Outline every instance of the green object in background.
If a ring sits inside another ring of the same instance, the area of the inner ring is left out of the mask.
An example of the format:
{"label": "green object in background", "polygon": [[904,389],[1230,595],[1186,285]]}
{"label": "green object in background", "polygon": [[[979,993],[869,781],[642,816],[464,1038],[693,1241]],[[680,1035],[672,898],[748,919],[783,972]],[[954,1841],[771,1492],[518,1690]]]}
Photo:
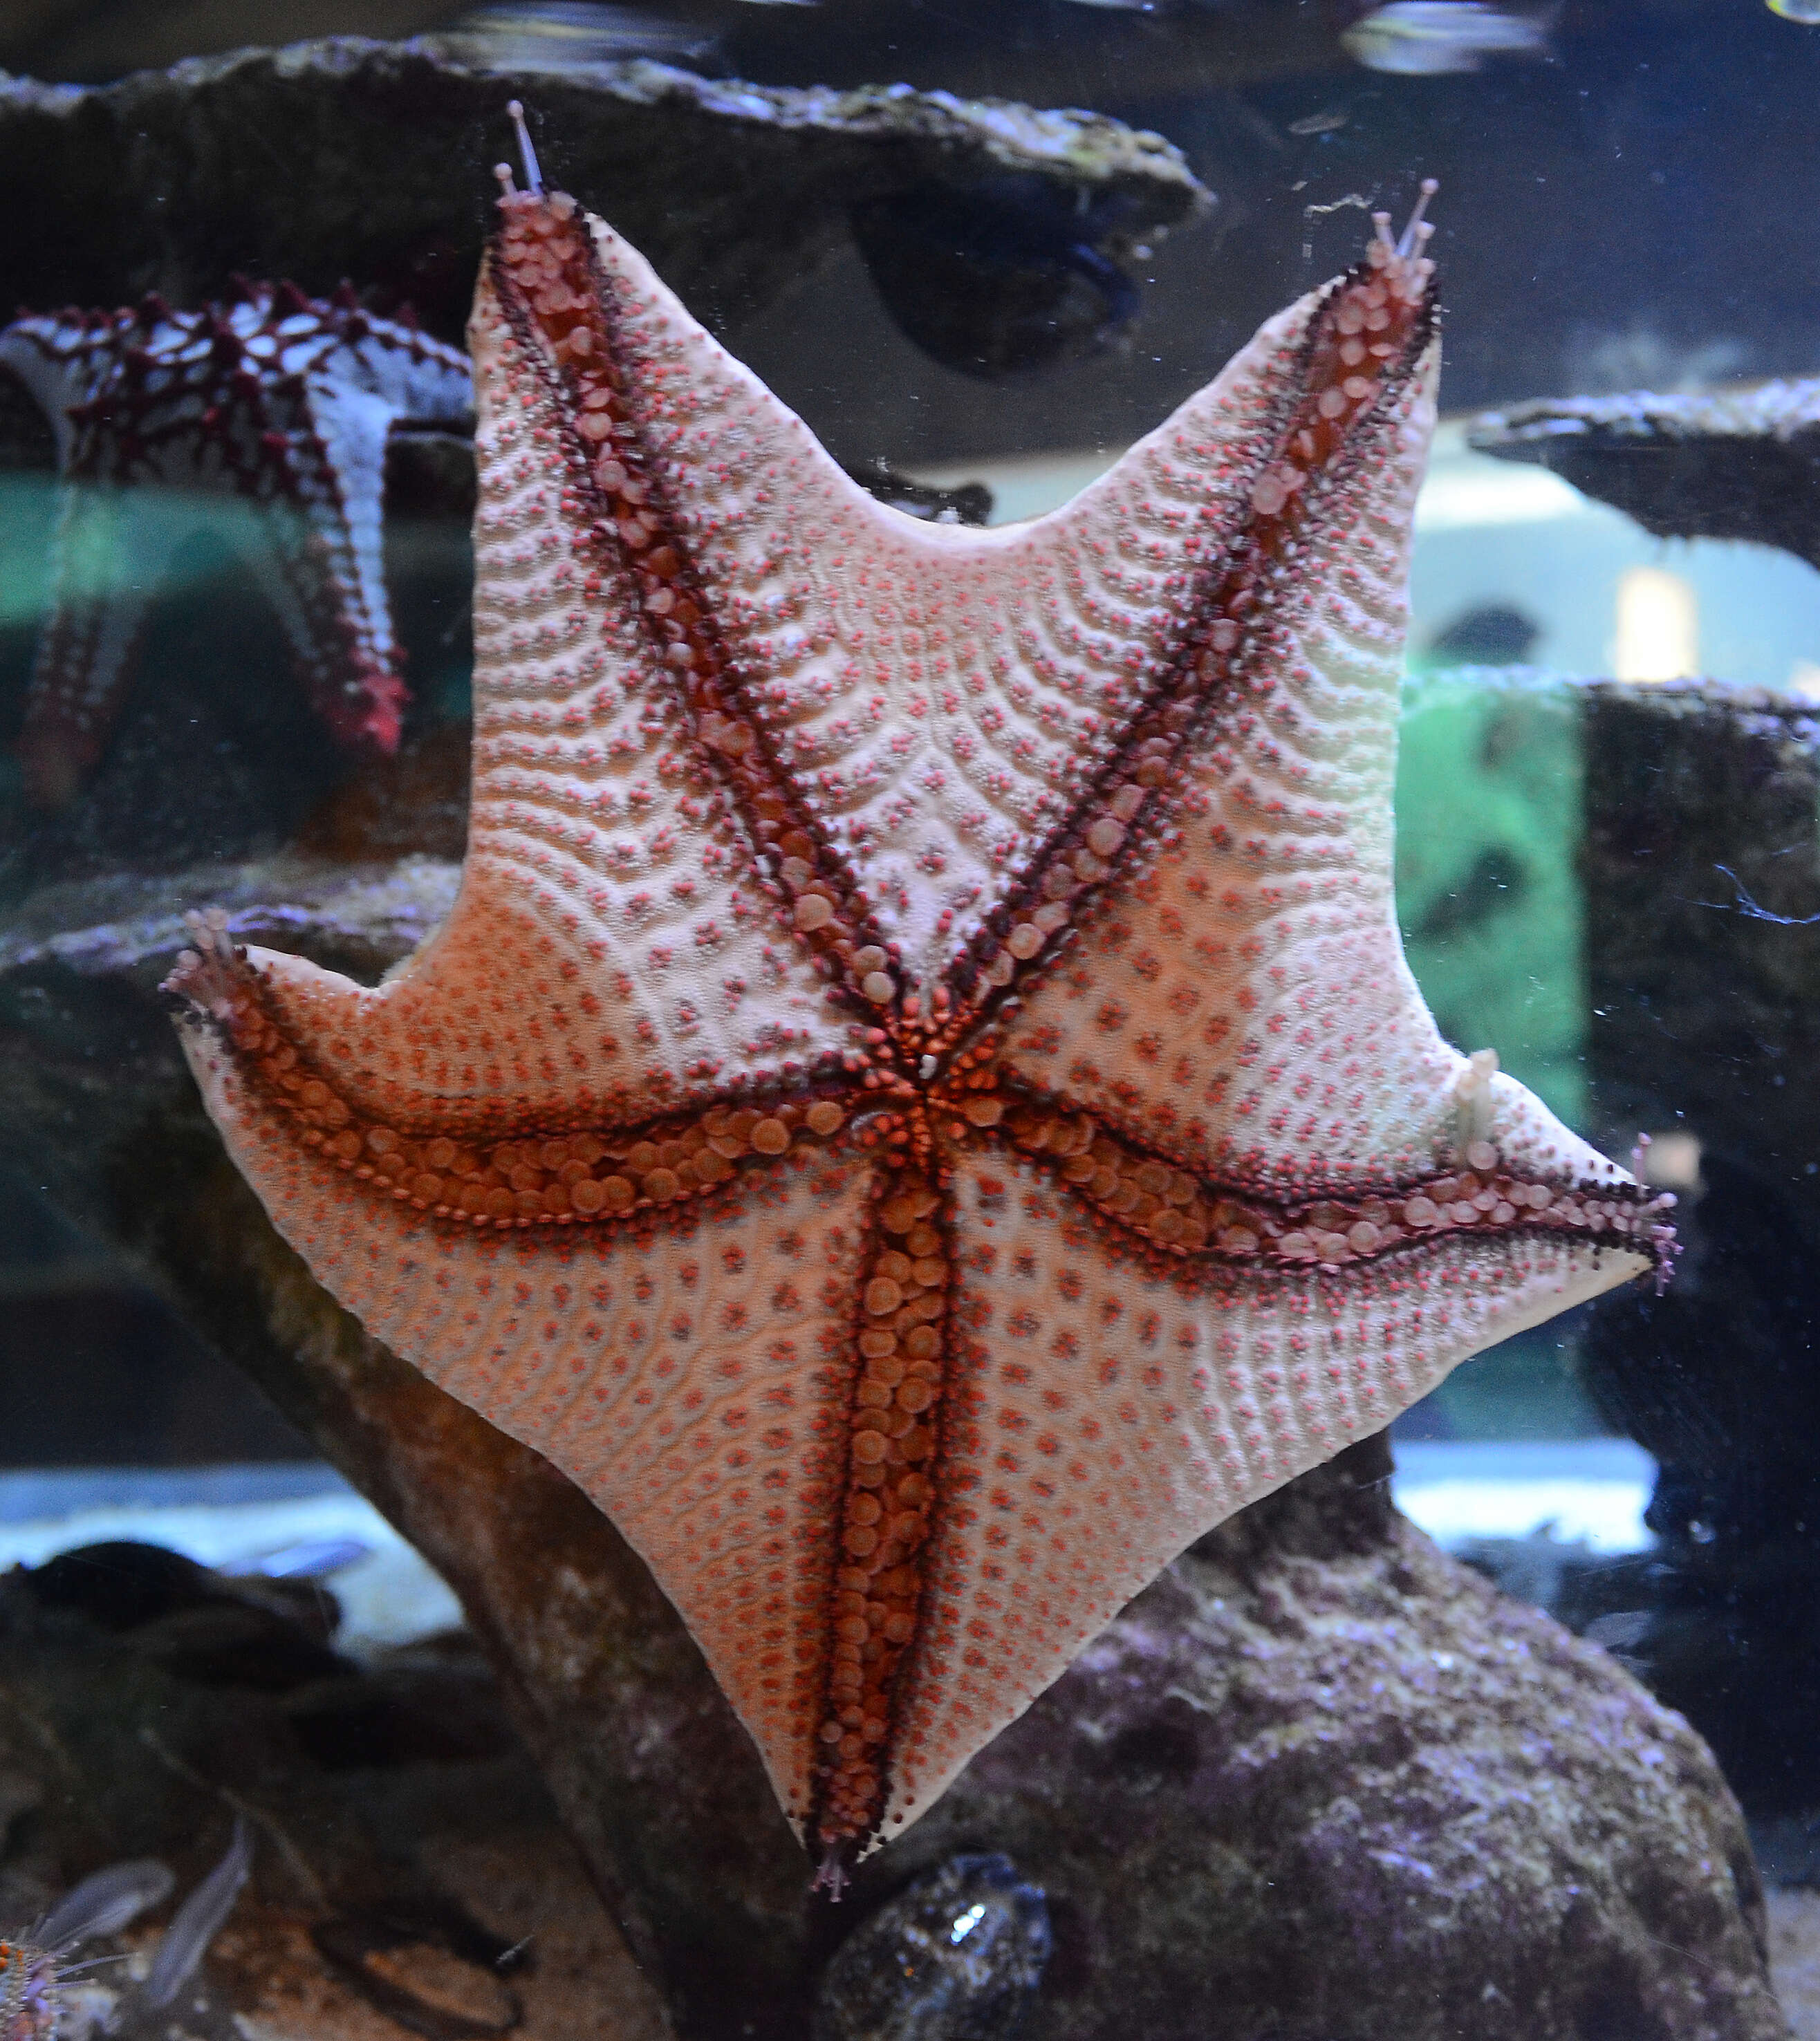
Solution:
{"label": "green object in background", "polygon": [[1583,1122],[1585,999],[1582,909],[1577,873],[1582,782],[1578,706],[1571,685],[1523,670],[1472,668],[1412,677],[1405,692],[1395,792],[1397,904],[1409,963],[1444,1036],[1463,1051],[1494,1047],[1503,1068],[1532,1089],[1570,1127]]}
{"label": "green object in background", "polygon": [[[1586,1005],[1583,915],[1577,867],[1583,814],[1580,710],[1573,684],[1523,669],[1473,667],[1415,674],[1405,688],[1395,795],[1397,900],[1406,956],[1444,1035],[1463,1051],[1494,1047],[1503,1068],[1533,1089],[1570,1127],[1582,1124],[1586,1085],[1582,1059]],[[1579,1386],[1570,1358],[1572,1336],[1554,1326],[1539,1327],[1475,1358],[1398,1423],[1403,1436],[1449,1438],[1561,1438],[1595,1434],[1604,1429]]]}

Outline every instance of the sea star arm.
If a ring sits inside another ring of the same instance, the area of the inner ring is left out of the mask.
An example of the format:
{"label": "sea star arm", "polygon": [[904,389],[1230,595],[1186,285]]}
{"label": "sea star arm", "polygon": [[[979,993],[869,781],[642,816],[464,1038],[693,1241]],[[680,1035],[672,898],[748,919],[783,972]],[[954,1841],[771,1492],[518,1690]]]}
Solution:
{"label": "sea star arm", "polygon": [[340,742],[390,750],[398,743],[407,694],[399,672],[400,654],[392,634],[383,575],[383,506],[385,448],[396,414],[383,397],[347,382],[323,380],[307,386],[303,399],[260,418],[255,438],[265,447],[284,442],[284,459],[250,468],[243,485],[265,510],[263,544],[247,549],[246,559],[276,608],[305,695]]}
{"label": "sea star arm", "polygon": [[[385,436],[398,419],[454,423],[471,410],[471,380],[462,355],[401,323],[368,318],[345,291],[332,304],[309,300],[292,286],[242,285],[231,303],[176,313],[154,294],[132,311],[21,319],[0,333],[0,366],[19,377],[53,423],[66,495],[48,620],[19,743],[29,796],[42,806],[59,805],[97,760],[128,685],[135,639],[156,578],[182,542],[201,532],[236,550],[274,602],[311,703],[344,744],[389,750],[397,744],[406,696],[384,590],[380,535]],[[110,532],[118,539],[111,558],[101,545]]]}
{"label": "sea star arm", "polygon": [[845,1031],[830,1023],[823,987],[780,917],[780,895],[754,870],[717,751],[693,730],[664,634],[611,527],[588,467],[597,458],[536,326],[509,318],[490,275],[483,279],[471,331],[479,390],[475,765],[468,857],[456,909],[433,940],[379,988],[361,989],[277,956],[257,957],[289,1027],[339,1071],[350,1096],[393,1120],[532,1116],[565,1126],[658,1112],[689,1093],[796,1072],[837,1054]]}
{"label": "sea star arm", "polygon": [[1192,582],[1176,636],[1136,682],[1139,704],[1093,788],[1022,876],[1017,893],[960,961],[959,1013],[1016,991],[1000,1067],[1026,1085],[1078,1103],[1185,1166],[1275,1192],[1384,1189],[1495,1139],[1508,1160],[1558,1183],[1618,1180],[1520,1087],[1486,1070],[1475,1073],[1441,1040],[1404,961],[1395,921],[1390,808],[1413,510],[1433,427],[1439,352],[1427,311],[1427,262],[1384,237],[1353,275],[1312,296],[1261,338],[1258,378],[1274,395],[1254,421],[1243,519]]}
{"label": "sea star arm", "polygon": [[408,326],[368,319],[348,294],[327,307],[308,307],[291,316],[314,329],[277,351],[277,363],[297,362],[284,404],[286,451],[283,483],[269,492],[273,522],[272,546],[254,556],[284,620],[298,672],[313,703],[341,742],[391,750],[398,742],[406,696],[385,585],[383,555],[384,467],[388,435],[400,421],[448,425],[471,419],[473,400],[469,366],[457,350],[428,339]]}
{"label": "sea star arm", "polygon": [[[177,975],[183,1044],[212,1118],[277,1227],[319,1280],[377,1337],[570,1476],[641,1552],[701,1645],[715,1677],[754,1737],[783,1807],[800,1828],[811,1813],[828,1642],[826,1628],[854,1375],[853,1323],[874,1181],[870,1166],[818,1137],[828,1119],[788,1104],[779,1118],[712,1111],[692,1124],[693,1149],[623,1134],[612,1144],[532,1127],[512,1143],[406,1142],[349,1117],[311,1076],[296,1085],[298,1060],[271,1028],[273,962],[235,953],[217,925],[197,920],[197,948]],[[441,1173],[439,1206],[418,1195],[426,1171]],[[448,1204],[458,1181],[474,1185],[476,1198]]]}
{"label": "sea star arm", "polygon": [[[1108,809],[1079,911],[1065,921],[1044,897],[1055,866],[1065,882],[1080,858],[1070,841],[1032,873],[1028,905],[1004,940],[1015,955],[1023,922],[1056,917],[1058,942],[1032,958],[1040,973],[1006,1031],[1005,1065],[1032,1085],[1077,1100],[1189,1165],[1259,1184],[1379,1186],[1428,1167],[1452,1146],[1453,1093],[1463,1061],[1442,1042],[1405,964],[1395,918],[1390,817],[1410,515],[1433,422],[1433,345],[1385,409],[1348,445],[1344,469],[1313,480],[1292,581],[1266,589],[1242,626],[1221,613],[1217,575],[1188,644],[1224,639],[1217,689],[1189,696],[1188,727],[1154,773],[1124,780]],[[1501,1117],[1517,1112],[1515,1087],[1498,1082]],[[1112,807],[1131,808],[1129,834]]]}
{"label": "sea star arm", "polygon": [[32,798],[52,806],[68,798],[98,758],[143,636],[164,550],[152,557],[147,542],[179,536],[176,524],[149,521],[130,493],[106,484],[65,484],[59,493],[47,590],[50,617],[39,639],[17,750]]}

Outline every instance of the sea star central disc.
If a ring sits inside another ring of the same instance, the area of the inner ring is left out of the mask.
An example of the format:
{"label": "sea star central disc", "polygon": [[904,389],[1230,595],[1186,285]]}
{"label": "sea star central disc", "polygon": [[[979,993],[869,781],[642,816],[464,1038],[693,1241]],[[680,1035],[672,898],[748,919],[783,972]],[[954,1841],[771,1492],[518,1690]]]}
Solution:
{"label": "sea star central disc", "polygon": [[1407,543],[1437,373],[1429,269],[1414,232],[1272,321],[1222,376],[1069,507],[1024,528],[982,532],[918,524],[869,500],[605,226],[537,192],[507,196],[471,324],[480,408],[474,814],[461,898],[442,931],[376,990],[271,952],[237,952],[214,921],[174,975],[185,1047],[235,1159],[320,1280],[402,1356],[570,1473],[646,1555],[761,1748],[782,1803],[830,1871],[917,1814],[1162,1566],[1215,1522],[1395,1415],[1467,1355],[1664,1258],[1658,1205],[1518,1086],[1442,1043],[1402,959],[1391,904],[1390,799]]}

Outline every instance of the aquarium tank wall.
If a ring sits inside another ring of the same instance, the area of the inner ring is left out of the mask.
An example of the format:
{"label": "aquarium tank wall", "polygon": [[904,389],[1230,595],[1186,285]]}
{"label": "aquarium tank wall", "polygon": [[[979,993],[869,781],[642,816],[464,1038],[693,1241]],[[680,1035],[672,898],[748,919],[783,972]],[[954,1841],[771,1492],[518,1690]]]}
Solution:
{"label": "aquarium tank wall", "polygon": [[1820,1298],[1820,372],[1811,262],[1820,10],[1791,0],[800,0],[166,8],[39,0],[0,22],[0,2035],[26,2038],[788,2041],[1790,2041],[1820,2030],[1820,1480],[1811,1364]]}

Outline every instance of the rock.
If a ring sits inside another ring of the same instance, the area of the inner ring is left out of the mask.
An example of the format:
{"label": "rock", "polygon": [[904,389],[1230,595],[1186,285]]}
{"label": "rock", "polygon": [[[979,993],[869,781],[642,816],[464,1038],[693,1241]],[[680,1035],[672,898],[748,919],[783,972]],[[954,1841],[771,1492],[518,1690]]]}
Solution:
{"label": "rock", "polygon": [[1088,351],[1128,325],[1137,311],[1139,288],[1102,248],[1128,212],[1123,194],[1060,193],[1039,177],[1001,174],[960,186],[951,180],[864,199],[853,208],[853,229],[868,272],[902,332],[932,358],[978,378],[993,380]]}
{"label": "rock", "polygon": [[118,1218],[138,1197],[120,1170],[169,1112],[186,1112],[169,1022],[159,1008],[156,986],[183,943],[183,909],[219,900],[252,940],[301,947],[359,975],[375,977],[434,929],[452,901],[458,867],[413,854],[388,865],[337,865],[305,857],[151,875],[124,874],[39,890],[0,921],[0,1040],[10,1052],[0,1069],[0,1123],[41,1124],[48,1136],[37,1181],[95,1239],[118,1238]]}
{"label": "rock", "polygon": [[1039,1888],[1021,1882],[1010,1861],[1001,1854],[963,1854],[922,1878],[878,1909],[841,1944],[822,1977],[815,2011],[815,2041],[1012,2041],[1021,2031],[1051,1948],[1046,1898]]}
{"label": "rock", "polygon": [[[1092,222],[1079,258],[1044,254],[1044,272],[1102,267],[1099,294],[1135,291],[1117,266],[1122,253],[1204,210],[1208,196],[1169,143],[1105,117],[889,86],[833,91],[713,80],[644,59],[527,71],[461,63],[431,38],[397,44],[344,38],[186,61],[98,88],[51,86],[0,75],[0,197],[22,225],[9,248],[10,289],[29,303],[122,304],[152,288],[185,306],[222,295],[235,269],[325,292],[349,275],[382,312],[410,300],[430,330],[455,341],[464,324],[490,193],[475,169],[508,153],[507,100],[528,103],[547,171],[625,232],[695,309],[710,317],[750,315],[847,239],[853,210],[887,204],[918,219],[998,180]],[[948,317],[970,349],[1029,307],[994,308],[1002,268],[947,277]],[[1047,337],[1051,353],[1078,338],[1066,322]]]}
{"label": "rock", "polygon": [[[511,2033],[532,2041],[663,2041],[669,2024],[588,1883],[472,1645],[458,1639],[380,1654],[365,1668],[322,1656],[311,1623],[294,1620],[287,1650],[269,1584],[227,1580],[146,1547],[78,1554],[0,1579],[0,1922],[31,1919],[82,1875],[125,1857],[161,1859],[177,1870],[177,1897],[210,1867],[238,1814],[254,1841],[254,1878],[174,2007],[151,2008],[139,1990],[170,1907],[122,1935],[86,1940],[61,1993],[68,2041],[381,2041],[403,2028],[439,2041]],[[151,1641],[172,1623],[175,1617],[245,1606],[270,1622],[263,1659],[178,1660]],[[129,1583],[127,1592],[74,1593],[78,1575],[107,1572]],[[29,1796],[5,1791],[17,1771],[37,1782]]]}
{"label": "rock", "polygon": [[522,2001],[498,1974],[502,1952],[482,1946],[461,1951],[428,1936],[417,1923],[340,1918],[321,1924],[311,1936],[317,1947],[376,2008],[403,2026],[437,2041],[473,2041],[511,2032],[522,2024]]}
{"label": "rock", "polygon": [[1745,391],[1665,395],[1647,394],[1536,401],[1482,416],[1469,429],[1469,442],[1476,451],[1543,466],[1590,495],[1613,505],[1658,536],[1734,539],[1779,546],[1820,566],[1820,380],[1777,381]]}
{"label": "rock", "polygon": [[1813,705],[1707,684],[1593,689],[1585,703],[1587,1068],[1594,1139],[1627,1143],[1639,1130],[1657,1135],[1655,1170],[1678,1172],[1683,1256],[1668,1291],[1597,1306],[1582,1346],[1582,1371],[1608,1415],[1662,1463],[1648,1521],[1665,1543],[1635,1608],[1650,1612],[1650,1627],[1628,1647],[1654,1686],[1708,1736],[1753,1817],[1801,1816],[1820,1804],[1820,1756],[1808,1728],[1820,1677],[1820,1618],[1804,1585],[1820,1566],[1820,1485],[1807,1445],[1820,1421],[1820,1390],[1806,1360],[1820,1333],[1820,1097],[1810,1079],[1820,1049],[1820,722]]}
{"label": "rock", "polygon": [[[1039,2001],[1044,2036],[1321,2036],[1736,2035],[1784,2031],[1760,1970],[1761,1899],[1737,1813],[1699,1740],[1612,1662],[1448,1560],[1393,1513],[1366,1463],[1310,1476],[1211,1534],[1124,1612],[1058,1688],[975,1763],[958,1795],[906,1837],[904,1852],[937,1857],[958,1833],[992,1839],[1048,1894],[1056,1944]],[[1664,1944],[1696,1934],[1699,1958],[1671,1960]]]}
{"label": "rock", "polygon": [[[1761,1898],[1738,1813],[1703,1745],[1603,1654],[1502,1599],[1397,1519],[1383,1494],[1381,1448],[1309,1476],[1207,1539],[1132,1606],[901,1843],[868,1862],[841,1913],[807,1902],[807,1863],[783,1831],[753,1756],[670,1614],[607,1526],[564,1482],[295,1292],[291,1391],[461,1585],[567,1816],[658,1976],[682,2034],[800,2035],[819,1970],[824,2033],[968,2034],[967,2026],[916,2025],[930,1999],[914,1976],[894,2004],[864,1995],[880,1941],[902,1943],[975,1842],[989,1840],[1047,1897],[1055,1946],[1032,2003],[1032,2030],[1062,2041],[1135,2031],[1154,2041],[1286,2035],[1579,2041],[1588,2034],[1770,2039],[1785,2032],[1762,1974]],[[48,1635],[0,1621],[0,1686],[50,1722],[83,1777],[99,1765],[113,1846],[147,1852],[185,1819],[190,1774],[303,1826],[315,1894],[287,1896],[291,1913],[344,1915],[369,1871],[334,1796],[345,1765],[297,1767],[292,1725],[307,1696],[235,1692],[232,1732],[158,1660],[115,1670],[92,1654],[128,1646]],[[425,1898],[406,1889],[361,1906],[386,1932],[328,1942],[344,1976],[380,1948],[416,1950]],[[405,1956],[364,1986],[460,1993],[472,1945],[445,1921],[438,1960]],[[1036,1968],[1032,1901],[1011,1892],[1009,1911],[1025,1925],[987,1971],[999,1983]],[[486,1719],[478,1691],[445,1691],[414,1713]],[[173,1761],[118,1772],[144,1722]],[[425,1811],[420,1793],[391,1803],[385,1833],[404,1837]],[[433,1822],[410,1854],[419,1883],[441,1853]],[[471,1763],[460,1789],[471,1822],[486,1770]],[[979,1904],[1005,1888],[971,1867]]]}

